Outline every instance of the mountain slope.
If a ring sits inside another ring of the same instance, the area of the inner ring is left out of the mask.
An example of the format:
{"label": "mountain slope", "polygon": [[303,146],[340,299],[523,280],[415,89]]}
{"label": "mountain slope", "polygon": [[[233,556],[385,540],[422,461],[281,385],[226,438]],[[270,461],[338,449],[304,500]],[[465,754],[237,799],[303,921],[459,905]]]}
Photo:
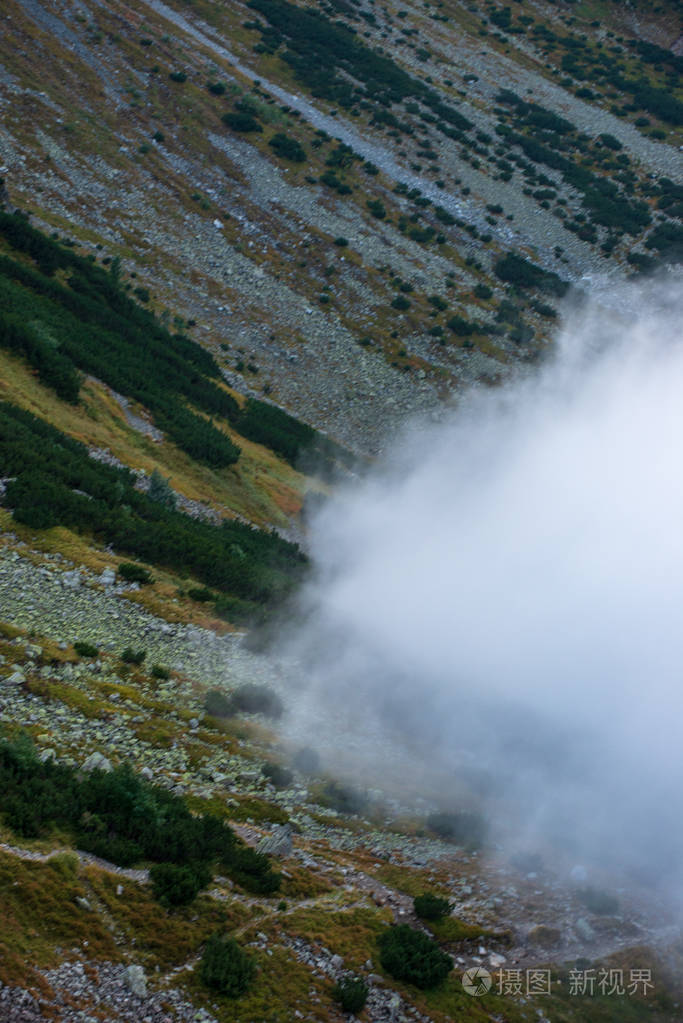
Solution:
{"label": "mountain slope", "polygon": [[[357,448],[375,448],[388,425],[477,379],[494,380],[519,359],[537,355],[552,332],[552,320],[537,311],[524,290],[510,296],[492,268],[511,248],[571,282],[595,273],[622,274],[628,254],[668,258],[679,242],[680,59],[662,47],[676,42],[680,28],[674,4],[647,15],[650,43],[626,33],[621,5],[529,5],[527,13],[490,4],[414,7],[344,4],[316,10],[313,47],[305,9],[284,3],[242,5],[84,4],[76,11],[11,0],[1,47],[6,76],[5,124],[0,145],[10,199],[94,249],[98,243],[139,274],[157,304],[198,323],[193,335],[216,354],[231,383],[268,392],[304,418]],[[278,134],[298,142],[294,159],[269,145]],[[32,69],[37,61],[45,70],[37,90]]]}
{"label": "mountain slope", "polygon": [[[683,997],[680,935],[674,900],[634,880],[576,867],[571,847],[530,843],[513,856],[499,843],[501,822],[482,816],[477,778],[446,777],[402,747],[391,751],[394,779],[383,789],[366,776],[358,737],[343,736],[345,767],[322,735],[294,734],[288,724],[306,698],[301,667],[263,652],[262,631],[307,577],[306,513],[362,468],[411,415],[438,417],[471,386],[493,386],[550,353],[566,296],[680,261],[683,231],[681,29],[679,4],[541,0],[521,4],[358,0],[217,2],[213,0],[6,0],[0,15],[0,601],[0,1019],[9,1023],[338,1021],[350,1018],[343,987],[368,996],[360,1020],[485,1023],[676,1023]],[[467,992],[467,970],[490,975],[492,988],[480,997]]]}

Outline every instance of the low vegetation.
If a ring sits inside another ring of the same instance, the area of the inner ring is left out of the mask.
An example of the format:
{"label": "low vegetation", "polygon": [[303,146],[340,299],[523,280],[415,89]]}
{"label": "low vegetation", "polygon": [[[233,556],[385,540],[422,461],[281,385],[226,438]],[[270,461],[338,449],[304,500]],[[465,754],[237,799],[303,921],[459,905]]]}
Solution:
{"label": "low vegetation", "polygon": [[22,738],[0,742],[0,782],[3,790],[2,815],[5,823],[17,834],[32,839],[58,828],[69,832],[80,848],[125,867],[145,859],[161,866],[151,876],[154,891],[167,906],[186,903],[211,880],[211,867],[218,863],[236,882],[251,891],[269,895],[279,889],[280,875],[272,871],[268,858],[244,845],[221,818],[208,814],[194,816],[180,797],[146,782],[125,765],[109,771],[95,770],[83,776],[74,768],[48,760],[41,762],[29,742]]}
{"label": "low vegetation", "polygon": [[445,980],[453,967],[453,959],[440,949],[439,945],[422,932],[413,930],[405,923],[388,928],[379,938],[380,961],[384,969],[395,979],[405,981],[423,989],[435,987]]}
{"label": "low vegetation", "polygon": [[413,901],[414,911],[419,918],[426,921],[435,921],[440,920],[449,914],[451,909],[450,904],[447,900],[431,893],[424,893],[415,897]]}

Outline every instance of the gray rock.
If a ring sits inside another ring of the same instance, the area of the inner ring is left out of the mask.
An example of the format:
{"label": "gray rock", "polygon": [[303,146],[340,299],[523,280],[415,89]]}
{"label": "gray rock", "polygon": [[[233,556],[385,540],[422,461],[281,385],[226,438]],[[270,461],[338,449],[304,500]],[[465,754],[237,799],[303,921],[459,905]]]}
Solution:
{"label": "gray rock", "polygon": [[592,926],[585,917],[582,917],[577,919],[574,926],[575,930],[579,937],[586,941],[594,940],[595,936],[595,932]]}
{"label": "gray rock", "polygon": [[113,769],[110,761],[99,752],[94,752],[86,759],[82,765],[82,770],[86,771],[99,770],[106,772],[111,772]]}
{"label": "gray rock", "polygon": [[6,683],[13,685],[20,685],[26,680],[24,675],[21,671],[17,670],[10,675],[5,679]]}
{"label": "gray rock", "polygon": [[74,570],[63,573],[61,578],[62,586],[71,589],[79,589],[82,581],[80,572],[78,570]]}
{"label": "gray rock", "polygon": [[336,954],[331,957],[330,963],[332,967],[335,971],[341,970],[343,966],[343,958],[339,955]]}
{"label": "gray rock", "polygon": [[289,824],[275,826],[270,836],[264,837],[259,844],[258,848],[258,852],[276,856],[285,857],[291,856],[293,851],[292,830]]}
{"label": "gray rock", "polygon": [[103,570],[103,571],[99,577],[98,580],[102,585],[106,587],[114,585],[116,578],[116,574],[114,570],[110,568],[108,568]]}
{"label": "gray rock", "polygon": [[84,897],[78,896],[75,900],[77,905],[82,909],[86,911],[91,911],[92,909],[90,902]]}
{"label": "gray rock", "polygon": [[577,864],[572,869],[570,872],[570,876],[571,880],[577,883],[585,883],[588,878],[588,873],[585,867]]}
{"label": "gray rock", "polygon": [[143,968],[140,965],[134,964],[128,967],[125,971],[124,976],[125,983],[133,994],[140,998],[147,998],[147,989],[146,980]]}

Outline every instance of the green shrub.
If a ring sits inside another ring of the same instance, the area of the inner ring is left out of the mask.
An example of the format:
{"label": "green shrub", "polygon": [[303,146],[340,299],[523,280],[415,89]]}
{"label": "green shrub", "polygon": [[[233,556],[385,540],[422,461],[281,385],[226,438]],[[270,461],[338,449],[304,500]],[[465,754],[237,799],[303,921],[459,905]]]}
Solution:
{"label": "green shrub", "polygon": [[207,82],[207,86],[208,91],[215,95],[223,95],[226,91],[226,87],[224,83],[220,82]]}
{"label": "green shrub", "polygon": [[456,218],[448,211],[442,207],[437,205],[434,209],[435,215],[440,222],[448,226],[455,224]]}
{"label": "green shrub", "polygon": [[279,889],[282,877],[272,870],[268,857],[245,846],[219,816],[193,814],[181,798],[140,778],[127,765],[108,772],[96,770],[85,774],[74,766],[40,761],[32,744],[24,735],[13,742],[0,741],[0,791],[4,792],[1,809],[5,824],[24,837],[37,838],[54,828],[71,835],[74,846],[124,867],[144,859],[165,866],[152,875],[153,890],[170,905],[185,901],[211,880],[211,866],[218,862],[234,881],[253,893],[268,896]]}
{"label": "green shrub", "polygon": [[430,893],[424,893],[414,898],[414,910],[417,916],[421,919],[429,921],[434,921],[439,920],[450,913],[451,906],[447,900]]}
{"label": "green shrub", "polygon": [[131,563],[123,563],[118,566],[118,574],[124,579],[129,582],[136,582],[140,584],[149,584],[154,581],[149,571],[137,564]]}
{"label": "green shrub", "polygon": [[614,136],[608,133],[601,133],[598,137],[604,146],[614,151],[621,150],[623,147],[621,142]]}
{"label": "green shrub", "polygon": [[238,111],[231,111],[224,114],[221,119],[224,124],[236,132],[245,133],[262,132],[262,126],[253,115]]}
{"label": "green shrub", "polygon": [[481,845],[484,840],[487,831],[485,819],[479,813],[464,811],[452,813],[438,813],[430,815],[426,822],[428,828],[443,838],[449,839],[459,844],[475,847]]}
{"label": "green shrub", "polygon": [[151,474],[148,495],[150,499],[172,509],[176,509],[177,500],[176,495],[170,485],[170,480],[163,477],[159,470],[156,467]]}
{"label": "green shrub", "polygon": [[127,647],[121,652],[120,659],[125,663],[141,666],[146,657],[146,651],[143,649],[136,650],[131,647]]}
{"label": "green shrub", "polygon": [[408,925],[402,924],[397,926],[392,926],[379,937],[380,960],[384,969],[395,979],[405,981],[423,989],[435,987],[444,980],[453,967],[453,960],[441,950],[437,943],[421,932],[412,930]]}
{"label": "green shrub", "polygon": [[202,983],[208,987],[230,997],[238,997],[246,992],[255,974],[255,967],[251,959],[234,939],[215,933],[207,941],[203,954],[199,971]]}
{"label": "green shrub", "polygon": [[494,272],[499,279],[522,288],[536,288],[542,291],[561,297],[569,290],[569,285],[553,272],[546,271],[515,253],[510,252],[497,260],[494,266]]}
{"label": "green shrub", "polygon": [[187,81],[187,74],[181,71],[178,71],[169,73],[169,79],[174,82],[179,83],[183,83]]}
{"label": "green shrub", "polygon": [[348,239],[342,236],[339,236],[334,239],[334,244],[339,247],[348,247]]}
{"label": "green shrub", "polygon": [[340,784],[334,779],[325,784],[319,796],[320,803],[342,814],[360,814],[367,805],[367,797],[361,792],[349,786]]}
{"label": "green shrub", "polygon": [[361,978],[351,977],[346,977],[338,982],[333,989],[332,994],[333,998],[340,1004],[343,1011],[348,1013],[352,1013],[356,1015],[361,1012],[366,1003],[369,992],[368,986]]}
{"label": "green shrub", "polygon": [[216,598],[215,594],[208,587],[192,587],[187,592],[188,597],[193,600],[199,602],[209,602],[215,600]]}
{"label": "green shrub", "polygon": [[408,310],[411,306],[410,300],[406,298],[402,295],[398,295],[391,301],[391,307],[396,310],[400,311],[404,311]]}
{"label": "green shrub", "polygon": [[220,718],[229,716],[232,712],[232,705],[224,693],[218,690],[211,690],[206,693],[204,704],[204,709],[206,713],[214,717]]}
{"label": "green shrub", "polygon": [[677,262],[683,260],[683,225],[672,223],[664,223],[658,225],[652,232],[644,244],[647,249],[655,249],[664,261]]}
{"label": "green shrub", "polygon": [[447,323],[448,328],[458,336],[465,337],[472,335],[476,330],[475,324],[471,323],[460,316],[457,315],[450,318]]}
{"label": "green shrub", "polygon": [[368,210],[374,218],[382,220],[386,218],[386,209],[383,203],[379,200],[367,200],[366,203]]}
{"label": "green shrub", "polygon": [[481,283],[477,284],[473,290],[473,294],[478,298],[483,300],[487,300],[491,298],[493,294],[492,289],[487,285]]}
{"label": "green shrub", "polygon": [[98,648],[92,644],[86,641],[78,641],[74,643],[74,650],[79,656],[92,658],[98,656]]}
{"label": "green shrub", "polygon": [[618,912],[619,906],[619,901],[616,897],[592,887],[589,887],[579,892],[578,897],[590,912],[597,915],[614,915]]}
{"label": "green shrub", "polygon": [[320,182],[331,188],[341,195],[349,195],[352,191],[351,187],[339,178],[333,170],[327,169],[320,177]]}
{"label": "green shrub", "polygon": [[287,788],[293,780],[293,773],[288,769],[280,765],[273,763],[266,763],[261,770],[263,774],[276,788]]}
{"label": "green shrub", "polygon": [[297,140],[281,132],[277,132],[269,141],[269,146],[276,152],[278,156],[293,162],[305,162],[306,158],[306,152]]}
{"label": "green shrub", "polygon": [[235,882],[254,894],[269,896],[278,891],[281,885],[281,875],[273,871],[267,856],[243,845],[230,850],[229,856],[225,863],[231,877]]}
{"label": "green shrub", "polygon": [[262,608],[252,602],[229,596],[222,596],[215,600],[213,612],[216,616],[233,623],[245,623],[249,622],[257,624],[263,620],[265,612]]}
{"label": "green shrub", "polygon": [[259,713],[271,718],[281,718],[284,708],[282,702],[276,693],[267,686],[251,683],[245,683],[231,692],[229,699],[232,712]]}
{"label": "green shrub", "polygon": [[149,874],[155,898],[166,907],[186,905],[193,901],[201,889],[207,886],[211,880],[211,873],[204,865],[187,866],[170,863],[161,863],[151,867]]}
{"label": "green shrub", "polygon": [[170,678],[170,670],[166,667],[159,664],[154,664],[151,669],[151,675],[155,678],[161,680],[166,680]]}

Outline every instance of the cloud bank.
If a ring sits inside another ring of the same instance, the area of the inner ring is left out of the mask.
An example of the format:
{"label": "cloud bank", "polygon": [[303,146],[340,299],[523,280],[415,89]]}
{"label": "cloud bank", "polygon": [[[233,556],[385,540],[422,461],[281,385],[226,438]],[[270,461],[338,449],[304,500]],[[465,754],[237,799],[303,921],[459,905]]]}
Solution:
{"label": "cloud bank", "polygon": [[315,576],[302,599],[301,622],[288,648],[305,670],[307,685],[297,726],[331,745],[384,743],[374,767],[389,782],[406,755],[445,772],[457,790],[509,810],[507,826],[637,870],[681,871],[683,844],[680,792],[683,779],[683,298],[681,288],[662,282],[610,294],[611,309],[590,304],[568,313],[553,360],[521,381],[471,395],[444,424],[417,423],[398,438],[372,474],[335,495],[311,526]]}

